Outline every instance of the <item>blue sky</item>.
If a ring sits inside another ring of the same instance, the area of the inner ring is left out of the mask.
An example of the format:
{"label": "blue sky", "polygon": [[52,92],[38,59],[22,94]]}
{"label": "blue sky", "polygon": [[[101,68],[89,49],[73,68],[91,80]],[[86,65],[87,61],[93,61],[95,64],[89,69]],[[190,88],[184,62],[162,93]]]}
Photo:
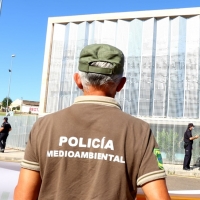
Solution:
{"label": "blue sky", "polygon": [[[129,0],[103,0],[99,1],[89,0],[78,0],[74,1],[70,0],[36,0],[32,1],[28,0],[3,0],[0,21],[0,101],[8,95],[9,78],[10,74],[8,70],[11,66],[11,59],[13,60],[12,69],[12,75],[10,87],[10,96],[13,101],[18,98],[26,100],[39,101],[40,99],[40,93],[42,73],[44,52],[48,17],[87,14],[103,13],[148,10],[194,7],[200,7],[200,0],[170,0],[166,1],[150,0],[136,1],[136,2]],[[12,53],[17,57],[11,58]]]}

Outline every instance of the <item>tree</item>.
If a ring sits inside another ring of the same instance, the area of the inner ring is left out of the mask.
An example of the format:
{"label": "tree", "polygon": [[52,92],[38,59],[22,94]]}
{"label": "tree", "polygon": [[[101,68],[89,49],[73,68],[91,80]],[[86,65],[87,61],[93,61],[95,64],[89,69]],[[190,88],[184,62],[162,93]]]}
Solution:
{"label": "tree", "polygon": [[[6,108],[7,106],[7,97],[5,97],[2,102],[2,107]],[[12,102],[12,99],[10,98],[8,98],[8,105],[9,107]]]}

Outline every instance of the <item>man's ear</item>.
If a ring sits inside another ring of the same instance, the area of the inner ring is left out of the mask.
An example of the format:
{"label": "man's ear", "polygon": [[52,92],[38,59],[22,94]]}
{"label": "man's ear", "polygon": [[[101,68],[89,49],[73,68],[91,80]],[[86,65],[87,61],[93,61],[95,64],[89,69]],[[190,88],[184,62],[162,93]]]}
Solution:
{"label": "man's ear", "polygon": [[83,89],[83,87],[80,77],[81,76],[77,73],[75,73],[74,76],[74,80],[79,89]]}
{"label": "man's ear", "polygon": [[122,91],[121,90],[126,82],[126,77],[122,77],[116,89],[116,92]]}

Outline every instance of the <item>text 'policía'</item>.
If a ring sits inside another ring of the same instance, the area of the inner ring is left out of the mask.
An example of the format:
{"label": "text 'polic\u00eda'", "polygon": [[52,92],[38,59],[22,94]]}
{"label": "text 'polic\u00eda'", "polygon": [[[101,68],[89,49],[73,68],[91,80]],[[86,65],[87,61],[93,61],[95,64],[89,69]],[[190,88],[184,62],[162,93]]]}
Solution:
{"label": "text 'polic\u00eda'", "polygon": [[112,142],[112,140],[108,140],[106,141],[104,136],[102,139],[94,138],[95,139],[90,138],[87,138],[87,140],[84,140],[81,136],[80,138],[74,137],[66,138],[68,137],[62,136],[61,136],[59,140],[59,146],[63,146],[64,143],[66,143],[70,146],[73,147],[77,146],[79,147],[90,148],[90,147],[94,148],[109,149],[114,150],[113,140]]}

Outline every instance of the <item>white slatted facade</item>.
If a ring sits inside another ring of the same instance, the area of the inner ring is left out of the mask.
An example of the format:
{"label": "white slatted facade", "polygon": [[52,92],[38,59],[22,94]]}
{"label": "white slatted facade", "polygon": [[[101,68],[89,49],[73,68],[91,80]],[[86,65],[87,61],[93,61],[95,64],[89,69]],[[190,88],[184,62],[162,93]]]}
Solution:
{"label": "white slatted facade", "polygon": [[76,86],[73,81],[73,73],[77,71],[79,55],[82,48],[88,44],[99,43],[105,43],[113,45],[121,49],[124,53],[126,58],[124,74],[127,78],[127,82],[123,90],[117,94],[116,98],[121,105],[124,111],[135,116],[160,117],[185,118],[200,118],[200,107],[199,103],[200,93],[200,78],[199,74],[200,70],[200,9],[195,9],[195,13],[185,14],[180,10],[175,14],[166,15],[167,11],[159,13],[159,16],[154,12],[147,11],[147,16],[134,17],[134,12],[126,14],[126,16],[117,18],[116,12],[113,18],[111,13],[107,19],[104,14],[100,15],[96,18],[92,15],[80,17],[76,16],[69,18],[65,21],[60,18],[52,18],[57,22],[52,22],[48,31],[51,30],[47,39],[46,55],[44,65],[43,79],[45,83],[42,87],[41,96],[41,113],[51,113],[70,106],[74,100],[81,92]]}

